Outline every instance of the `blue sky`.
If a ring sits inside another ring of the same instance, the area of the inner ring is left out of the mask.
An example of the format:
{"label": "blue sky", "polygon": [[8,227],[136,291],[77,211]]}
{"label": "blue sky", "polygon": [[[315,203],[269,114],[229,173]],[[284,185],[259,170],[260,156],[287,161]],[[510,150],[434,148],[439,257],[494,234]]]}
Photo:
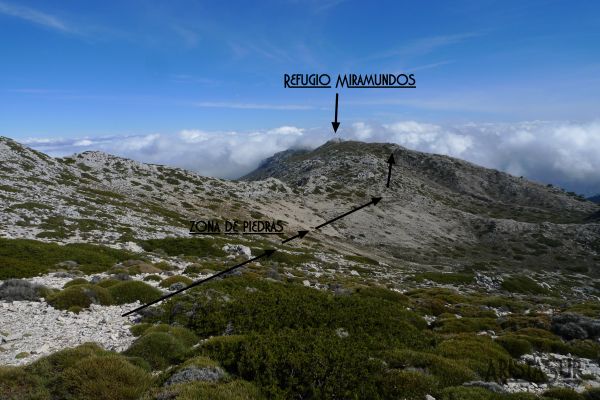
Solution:
{"label": "blue sky", "polygon": [[[307,139],[309,131],[322,139],[330,133],[335,90],[292,90],[282,88],[282,74],[319,72],[336,73],[415,72],[417,90],[340,90],[340,137],[371,139],[359,127],[375,127],[383,132],[395,124],[409,121],[438,126],[451,133],[475,123],[480,133],[487,124],[521,124],[525,121],[556,121],[555,130],[566,124],[582,124],[593,141],[600,108],[600,2],[591,0],[495,1],[488,0],[408,2],[400,1],[365,2],[352,0],[206,1],[26,1],[0,0],[0,134],[34,144],[53,140],[58,144],[93,143],[96,138],[146,137],[153,135],[182,137],[183,131],[199,131],[206,134],[267,135],[283,127],[292,127]],[[143,159],[144,155],[115,145],[107,149]],[[508,170],[515,160],[504,160],[502,164],[487,165]],[[486,141],[479,133],[468,133],[477,141]],[[483,152],[470,157],[479,160]],[[425,151],[431,147],[414,145]],[[450,155],[466,156],[457,151]]]}

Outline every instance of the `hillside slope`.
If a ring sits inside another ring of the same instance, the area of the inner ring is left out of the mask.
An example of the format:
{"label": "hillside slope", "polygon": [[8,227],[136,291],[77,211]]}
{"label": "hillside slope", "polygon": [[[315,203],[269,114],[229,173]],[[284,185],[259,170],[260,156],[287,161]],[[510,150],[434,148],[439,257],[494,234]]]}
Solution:
{"label": "hillside slope", "polygon": [[[122,243],[169,236],[187,236],[191,219],[257,219],[286,221],[286,235],[300,229],[311,230],[310,239],[335,252],[346,254],[362,254],[400,268],[418,265],[449,269],[481,267],[507,268],[526,267],[538,270],[552,270],[566,267],[597,272],[600,228],[594,216],[600,206],[553,187],[549,187],[448,157],[417,152],[389,144],[350,142],[330,142],[312,151],[286,151],[269,158],[257,170],[237,182],[208,178],[180,169],[140,163],[98,152],[87,152],[60,159],[54,159],[3,137],[0,141],[0,160],[3,174],[0,180],[0,235],[66,242]],[[317,231],[311,229],[324,221],[369,201],[372,195],[384,198],[376,207],[370,207]],[[387,159],[393,152],[396,162],[390,187],[386,189]],[[274,236],[264,240],[278,241]]]}

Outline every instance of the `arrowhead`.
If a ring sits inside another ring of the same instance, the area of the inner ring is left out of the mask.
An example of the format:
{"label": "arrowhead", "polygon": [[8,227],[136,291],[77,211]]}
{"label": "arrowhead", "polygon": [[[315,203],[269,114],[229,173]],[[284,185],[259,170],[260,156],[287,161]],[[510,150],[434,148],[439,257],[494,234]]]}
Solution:
{"label": "arrowhead", "polygon": [[266,249],[263,254],[264,254],[268,257],[269,257],[277,250],[273,249]]}
{"label": "arrowhead", "polygon": [[383,198],[381,197],[372,197],[372,204],[375,205]]}
{"label": "arrowhead", "polygon": [[387,162],[387,163],[392,165],[396,163],[394,158],[394,154],[392,153],[389,158]]}
{"label": "arrowhead", "polygon": [[298,231],[298,234],[300,238],[302,238],[310,231],[304,230],[300,230],[302,231]]}
{"label": "arrowhead", "polygon": [[338,128],[340,124],[340,122],[339,122],[335,121],[337,122],[332,122],[332,126],[335,134],[336,133],[337,133]]}

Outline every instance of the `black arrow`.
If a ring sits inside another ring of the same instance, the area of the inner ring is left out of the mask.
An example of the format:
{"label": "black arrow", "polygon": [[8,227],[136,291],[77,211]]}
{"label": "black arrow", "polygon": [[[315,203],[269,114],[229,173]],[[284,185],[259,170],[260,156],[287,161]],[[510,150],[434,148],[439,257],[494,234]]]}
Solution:
{"label": "black arrow", "polygon": [[329,224],[350,214],[355,212],[372,204],[375,205],[383,198],[380,197],[372,197],[372,199],[370,202],[355,208],[343,214],[316,227],[315,228],[315,229],[319,229],[324,226]]}
{"label": "black arrow", "polygon": [[298,231],[298,234],[282,241],[282,244],[286,243],[294,239],[298,238],[302,238],[310,231],[304,230],[300,230],[302,231]]}
{"label": "black arrow", "polygon": [[389,158],[387,162],[389,165],[389,167],[387,181],[386,187],[388,187],[389,189],[390,181],[391,177],[392,167],[395,163],[394,154],[392,153]]}
{"label": "black arrow", "polygon": [[209,277],[201,280],[196,281],[183,288],[176,291],[163,296],[153,301],[143,305],[122,315],[124,317],[137,312],[152,305],[160,302],[166,299],[176,295],[182,292],[199,285],[209,281],[222,275],[224,275],[246,264],[250,263],[259,259],[266,256],[267,257],[271,256],[276,250],[272,249],[267,249],[261,254],[253,258],[231,267],[227,269]]}
{"label": "black arrow", "polygon": [[335,110],[335,119],[332,123],[334,133],[336,133],[338,128],[340,124],[338,121],[338,105],[339,95],[340,94],[336,93]]}

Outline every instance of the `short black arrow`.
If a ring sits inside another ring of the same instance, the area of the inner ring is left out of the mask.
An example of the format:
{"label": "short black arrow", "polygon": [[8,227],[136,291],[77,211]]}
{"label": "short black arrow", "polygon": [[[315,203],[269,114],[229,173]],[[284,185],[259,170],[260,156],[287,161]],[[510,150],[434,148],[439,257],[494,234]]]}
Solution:
{"label": "short black arrow", "polygon": [[336,93],[335,108],[335,118],[332,124],[334,132],[335,133],[337,133],[337,130],[340,124],[340,122],[338,122],[338,107],[339,95],[340,94]]}
{"label": "short black arrow", "polygon": [[298,231],[298,234],[282,241],[282,244],[286,243],[294,239],[298,238],[302,238],[310,231],[304,230],[300,230],[302,231]]}
{"label": "short black arrow", "polygon": [[383,198],[379,197],[372,197],[372,199],[370,202],[355,208],[343,214],[316,227],[315,228],[315,229],[319,229],[324,226],[329,224],[342,218],[348,215],[368,206],[372,204],[375,205]]}
{"label": "short black arrow", "polygon": [[386,187],[388,187],[389,189],[390,181],[391,177],[392,167],[395,163],[394,154],[392,153],[389,158],[387,162],[389,165],[389,167],[387,181]]}
{"label": "short black arrow", "polygon": [[137,312],[152,305],[160,302],[166,299],[176,295],[182,292],[199,285],[209,281],[213,279],[226,274],[244,265],[255,261],[263,257],[268,257],[272,255],[276,250],[272,249],[267,249],[261,254],[255,257],[238,264],[216,274],[204,279],[196,281],[183,288],[176,291],[163,296],[153,301],[143,305],[122,315],[124,317]]}

